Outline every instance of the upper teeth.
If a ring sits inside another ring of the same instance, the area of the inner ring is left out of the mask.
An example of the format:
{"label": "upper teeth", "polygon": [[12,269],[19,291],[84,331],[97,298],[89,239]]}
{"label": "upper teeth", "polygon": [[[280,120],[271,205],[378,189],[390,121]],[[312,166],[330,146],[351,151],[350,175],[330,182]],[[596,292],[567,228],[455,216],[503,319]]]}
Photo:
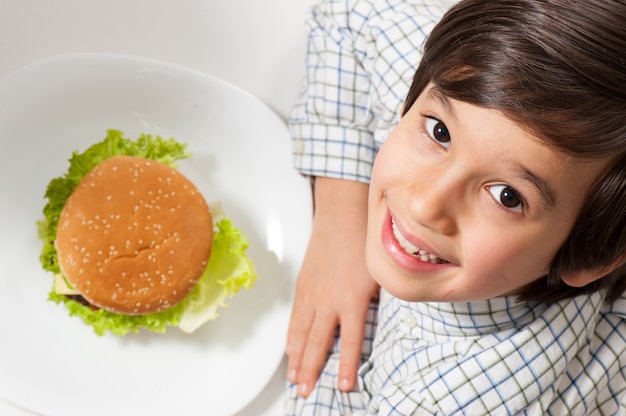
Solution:
{"label": "upper teeth", "polygon": [[408,253],[414,256],[419,258],[421,261],[428,262],[435,264],[446,262],[435,255],[428,252],[412,244],[404,238],[398,229],[395,223],[392,220],[392,227],[394,236],[402,248]]}

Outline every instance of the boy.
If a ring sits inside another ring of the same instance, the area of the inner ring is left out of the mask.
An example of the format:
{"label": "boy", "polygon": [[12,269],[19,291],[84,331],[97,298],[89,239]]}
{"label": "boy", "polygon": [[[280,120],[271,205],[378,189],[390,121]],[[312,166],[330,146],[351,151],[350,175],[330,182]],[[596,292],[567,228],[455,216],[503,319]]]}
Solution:
{"label": "boy", "polygon": [[[337,353],[332,353],[316,386],[305,401],[291,387],[287,414],[519,414],[617,414],[625,406],[626,301],[623,296],[626,279],[626,171],[626,70],[623,58],[626,53],[626,5],[613,1],[528,1],[463,1],[448,12],[431,33],[406,100],[402,118],[377,155],[369,189],[366,259],[369,271],[382,290],[372,351],[364,344],[365,363],[359,368],[358,389],[345,393],[337,389]],[[376,321],[373,308],[369,309],[371,321]],[[373,331],[373,322],[366,327],[366,333]]]}

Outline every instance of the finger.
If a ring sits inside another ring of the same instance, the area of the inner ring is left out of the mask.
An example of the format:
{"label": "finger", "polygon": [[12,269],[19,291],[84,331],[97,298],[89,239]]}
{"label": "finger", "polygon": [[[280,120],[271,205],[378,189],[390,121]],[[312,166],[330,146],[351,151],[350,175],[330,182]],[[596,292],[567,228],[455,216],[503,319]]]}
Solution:
{"label": "finger", "polygon": [[367,310],[360,312],[353,312],[342,317],[340,332],[340,358],[339,363],[338,386],[341,391],[348,391],[352,390],[356,382],[357,371],[360,364],[364,334],[365,321]]}
{"label": "finger", "polygon": [[305,349],[310,329],[315,315],[313,309],[300,307],[294,307],[288,329],[287,336],[287,342],[285,350],[288,357],[287,378],[291,383],[298,383],[298,375]]}
{"label": "finger", "polygon": [[335,317],[326,313],[317,314],[308,336],[304,353],[301,360],[301,364],[297,376],[298,390],[298,394],[303,397],[307,397],[313,388],[325,364],[328,357],[328,353],[334,341],[337,322]]}

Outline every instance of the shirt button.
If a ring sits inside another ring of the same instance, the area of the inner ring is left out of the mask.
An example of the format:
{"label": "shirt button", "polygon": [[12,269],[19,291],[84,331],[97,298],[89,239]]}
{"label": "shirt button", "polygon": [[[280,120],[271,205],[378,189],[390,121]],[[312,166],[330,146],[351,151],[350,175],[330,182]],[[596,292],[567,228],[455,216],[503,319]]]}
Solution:
{"label": "shirt button", "polygon": [[293,143],[293,152],[298,154],[302,154],[304,151],[304,143],[302,139],[298,138],[296,138]]}
{"label": "shirt button", "polygon": [[403,324],[407,326],[409,328],[413,328],[416,326],[417,322],[414,316],[408,311],[404,311],[403,313],[402,320]]}

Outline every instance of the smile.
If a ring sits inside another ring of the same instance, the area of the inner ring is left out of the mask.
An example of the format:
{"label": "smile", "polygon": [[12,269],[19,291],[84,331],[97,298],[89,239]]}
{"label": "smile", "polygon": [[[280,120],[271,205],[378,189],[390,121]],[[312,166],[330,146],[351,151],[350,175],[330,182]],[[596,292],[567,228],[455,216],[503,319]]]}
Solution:
{"label": "smile", "polygon": [[415,257],[420,259],[421,261],[426,262],[433,264],[437,264],[448,263],[447,261],[440,258],[435,255],[428,252],[415,246],[405,239],[398,229],[395,223],[392,220],[392,226],[393,234],[396,240],[403,250],[409,254]]}

